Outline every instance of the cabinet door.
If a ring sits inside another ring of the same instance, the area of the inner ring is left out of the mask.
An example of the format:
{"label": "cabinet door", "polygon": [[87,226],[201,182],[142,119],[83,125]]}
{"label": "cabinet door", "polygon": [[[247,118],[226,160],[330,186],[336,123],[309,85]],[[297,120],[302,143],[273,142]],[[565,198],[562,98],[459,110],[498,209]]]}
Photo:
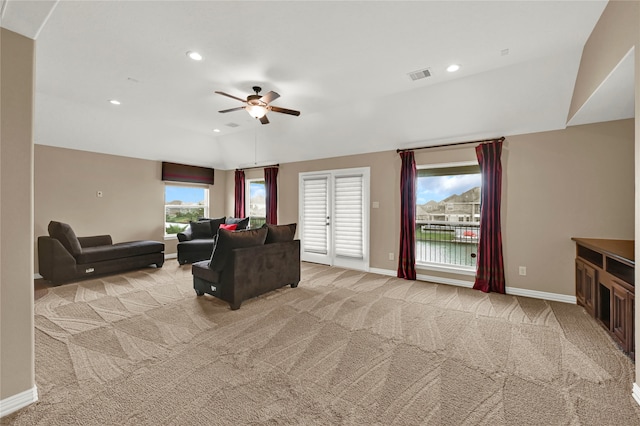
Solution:
{"label": "cabinet door", "polygon": [[618,285],[614,282],[612,286],[612,316],[611,331],[615,337],[621,344],[624,350],[628,352],[628,335],[630,327],[629,326],[629,311],[628,307],[629,299],[629,292],[624,288]]}
{"label": "cabinet door", "polygon": [[584,306],[584,263],[581,261],[576,259],[575,264],[576,293],[577,304],[583,306]]}
{"label": "cabinet door", "polygon": [[627,350],[631,358],[635,361],[635,301],[634,294],[628,291],[627,298],[628,302],[627,307],[627,325],[628,323],[627,332]]}
{"label": "cabinet door", "polygon": [[594,268],[584,263],[583,287],[584,297],[584,306],[587,311],[591,316],[595,316],[595,305],[597,277],[597,273]]}

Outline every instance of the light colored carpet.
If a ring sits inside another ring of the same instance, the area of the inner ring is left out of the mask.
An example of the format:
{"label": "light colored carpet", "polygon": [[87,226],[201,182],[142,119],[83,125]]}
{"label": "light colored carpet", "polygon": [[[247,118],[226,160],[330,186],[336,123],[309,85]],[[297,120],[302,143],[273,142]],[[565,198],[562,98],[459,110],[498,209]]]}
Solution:
{"label": "light colored carpet", "polygon": [[640,409],[631,396],[635,366],[579,306],[504,295],[482,293],[468,289],[410,281],[312,264],[302,264],[302,281],[297,289],[287,287],[245,302],[239,311],[231,311],[227,304],[209,296],[195,297],[189,266],[170,261],[161,269],[149,269],[53,288],[35,303],[36,369],[39,402],[2,419],[2,424],[31,425],[281,425],[640,425]]}

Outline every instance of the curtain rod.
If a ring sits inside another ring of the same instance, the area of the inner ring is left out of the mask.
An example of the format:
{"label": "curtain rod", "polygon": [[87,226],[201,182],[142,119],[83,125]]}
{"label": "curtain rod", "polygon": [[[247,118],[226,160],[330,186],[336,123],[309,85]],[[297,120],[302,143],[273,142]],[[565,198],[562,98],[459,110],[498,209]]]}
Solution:
{"label": "curtain rod", "polygon": [[447,144],[436,145],[420,147],[415,148],[397,149],[397,153],[409,151],[420,150],[422,149],[437,148],[455,146],[459,145],[472,144],[488,142],[497,141],[504,141],[506,137],[501,137],[499,138],[488,139],[482,140],[470,141]]}
{"label": "curtain rod", "polygon": [[240,168],[235,169],[237,170],[247,170],[259,168],[264,168],[279,167],[279,164],[277,164],[273,165],[259,166]]}

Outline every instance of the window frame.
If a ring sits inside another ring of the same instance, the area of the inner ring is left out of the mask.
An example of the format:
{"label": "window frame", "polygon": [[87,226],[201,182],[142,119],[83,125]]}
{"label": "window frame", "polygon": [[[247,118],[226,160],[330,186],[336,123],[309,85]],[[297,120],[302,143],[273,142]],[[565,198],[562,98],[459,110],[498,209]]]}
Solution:
{"label": "window frame", "polygon": [[177,182],[169,181],[165,181],[163,195],[164,200],[163,205],[163,227],[164,239],[167,240],[177,239],[177,234],[167,234],[166,231],[167,226],[166,217],[167,205],[168,207],[166,196],[167,187],[172,187],[195,188],[204,190],[204,206],[197,204],[189,204],[183,205],[189,207],[195,207],[199,208],[204,207],[204,213],[203,217],[209,217],[210,193],[210,186],[201,184]]}
{"label": "window frame", "polygon": [[[441,263],[420,261],[416,256],[416,267],[426,270],[464,275],[475,276],[476,272],[477,266],[468,266]],[[460,162],[447,163],[425,164],[417,165],[416,182],[416,192],[418,187],[419,171],[421,170],[434,169],[468,169],[470,166],[479,167],[478,161],[462,161]],[[416,210],[416,230],[417,228],[417,197],[415,206]],[[451,176],[455,174],[441,174],[441,176]],[[467,172],[468,173],[459,173],[459,175],[468,174],[472,174]],[[418,240],[416,238],[416,253]],[[438,174],[434,174],[434,176],[438,176]],[[468,222],[472,224],[476,222]],[[480,173],[479,168],[477,173]]]}

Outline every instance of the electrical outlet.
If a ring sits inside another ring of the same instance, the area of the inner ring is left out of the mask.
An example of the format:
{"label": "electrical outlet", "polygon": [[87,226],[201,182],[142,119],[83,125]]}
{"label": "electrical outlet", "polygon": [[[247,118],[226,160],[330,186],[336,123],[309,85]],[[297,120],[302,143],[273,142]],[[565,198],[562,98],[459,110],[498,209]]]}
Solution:
{"label": "electrical outlet", "polygon": [[519,275],[524,276],[526,276],[527,272],[526,270],[526,266],[519,266]]}
{"label": "electrical outlet", "polygon": [[389,257],[388,255],[389,260],[394,260],[394,253],[393,252],[389,253]]}

